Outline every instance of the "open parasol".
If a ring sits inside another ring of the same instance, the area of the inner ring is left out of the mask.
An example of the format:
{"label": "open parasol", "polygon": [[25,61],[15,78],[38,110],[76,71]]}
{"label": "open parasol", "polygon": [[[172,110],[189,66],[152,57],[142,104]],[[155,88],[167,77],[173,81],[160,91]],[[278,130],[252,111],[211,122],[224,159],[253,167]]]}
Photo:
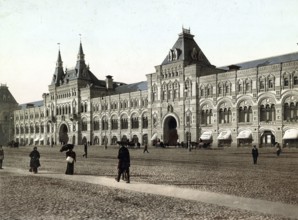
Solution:
{"label": "open parasol", "polygon": [[74,145],[72,144],[66,144],[61,147],[60,152],[66,151],[70,149],[73,149],[74,147]]}

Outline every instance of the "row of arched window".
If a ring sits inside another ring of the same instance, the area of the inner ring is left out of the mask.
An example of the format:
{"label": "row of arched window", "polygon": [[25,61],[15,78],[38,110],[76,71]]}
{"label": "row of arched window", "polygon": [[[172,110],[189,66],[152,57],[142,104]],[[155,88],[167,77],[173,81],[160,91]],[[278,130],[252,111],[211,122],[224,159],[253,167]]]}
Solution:
{"label": "row of arched window", "polygon": [[[119,124],[121,129],[128,129],[129,119],[125,116],[124,118],[123,116],[120,120],[116,117],[112,117],[110,120],[111,131],[112,130],[117,130]],[[138,129],[140,121],[138,116],[132,116],[130,120],[131,129]],[[103,117],[101,121],[101,130],[108,130],[109,126],[109,120],[105,117]],[[100,121],[98,117],[94,118],[92,123],[93,129],[94,131],[100,130]],[[143,116],[141,120],[142,120],[142,128],[146,129],[147,127],[148,129],[148,118],[147,116]],[[83,118],[82,121],[82,131],[87,131],[88,127],[88,123],[86,118]]]}
{"label": "row of arched window", "polygon": [[[271,74],[266,77],[261,75],[258,79],[258,83],[257,87],[260,92],[274,90],[275,88],[275,77]],[[245,79],[241,79],[237,80],[236,85],[236,92],[239,94],[243,94],[252,93],[252,86],[253,80],[249,78]],[[291,73],[284,73],[282,80],[282,88],[285,89],[293,87],[298,87],[298,73],[289,74]],[[175,87],[169,87],[169,84],[162,85],[161,98],[163,100],[174,98],[174,99],[179,97],[179,89],[175,89]],[[217,85],[217,89],[216,91],[218,96],[224,96],[231,95],[232,91],[232,84],[229,80],[225,82],[219,82]],[[206,85],[201,85],[199,88],[199,93],[201,97],[209,97],[213,96],[213,84],[208,84]],[[155,101],[157,100],[157,86],[153,84],[152,91],[152,100]],[[179,87],[179,82],[174,82],[173,85],[178,85]]]}
{"label": "row of arched window", "polygon": [[149,99],[145,98],[140,101],[139,99],[134,99],[130,100],[130,107],[129,104],[128,106],[129,102],[128,100],[122,100],[119,102],[113,101],[112,103],[108,103],[105,99],[100,106],[98,103],[94,104],[93,105],[93,110],[94,112],[103,111],[107,111],[110,106],[111,111],[112,110],[118,110],[118,108],[122,110],[123,109],[134,108],[143,107],[147,107],[148,105],[148,100]]}
{"label": "row of arched window", "polygon": [[[276,112],[275,105],[273,104],[265,104],[267,105],[262,104],[259,108],[259,118],[260,122],[269,122],[276,121]],[[298,121],[298,102],[295,103],[293,102],[289,103],[285,103],[283,107],[283,120],[286,121]],[[252,106],[248,105],[243,105],[245,106],[239,106],[239,107],[237,111],[238,119],[237,123],[251,123],[253,119],[252,116],[253,118]],[[231,112],[231,108],[220,108],[218,111],[218,123],[220,124],[231,123],[231,116],[232,118]],[[201,124],[208,125],[208,124],[212,124],[212,109],[204,109],[202,110],[201,111]]]}

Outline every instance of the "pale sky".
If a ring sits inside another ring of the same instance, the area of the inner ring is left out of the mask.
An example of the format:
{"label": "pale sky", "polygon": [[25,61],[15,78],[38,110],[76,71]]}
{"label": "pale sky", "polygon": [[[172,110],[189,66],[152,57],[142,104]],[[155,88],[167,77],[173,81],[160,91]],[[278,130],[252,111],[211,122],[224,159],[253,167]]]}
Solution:
{"label": "pale sky", "polygon": [[182,26],[191,29],[197,43],[211,63],[218,67],[256,59],[295,52],[298,50],[298,0],[224,0],[146,0],[54,0],[0,0],[0,83],[6,84],[19,104],[41,100],[43,93],[47,93],[55,68],[58,52],[58,43],[60,43],[61,53],[64,68],[75,67],[81,34],[86,63],[90,65],[90,70],[100,79],[104,79],[106,75],[112,75],[115,81],[121,81],[127,83],[132,83],[146,80],[146,74],[154,72],[154,66],[160,65],[174,44],[182,30]]}

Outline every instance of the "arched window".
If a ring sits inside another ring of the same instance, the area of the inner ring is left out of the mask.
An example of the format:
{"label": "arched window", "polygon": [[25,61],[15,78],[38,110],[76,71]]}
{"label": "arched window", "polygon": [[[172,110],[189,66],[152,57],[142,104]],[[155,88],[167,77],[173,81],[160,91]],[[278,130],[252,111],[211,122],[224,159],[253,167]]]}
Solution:
{"label": "arched window", "polygon": [[100,128],[99,123],[99,118],[97,117],[95,117],[93,121],[93,129],[97,131],[98,129],[99,131],[99,126]]}
{"label": "arched window", "polygon": [[118,120],[117,116],[113,115],[111,119],[111,130],[117,130],[118,128]]}
{"label": "arched window", "polygon": [[82,131],[87,131],[87,120],[88,119],[84,118],[82,120]]}
{"label": "arched window", "polygon": [[293,78],[293,85],[296,86],[298,85],[298,76],[295,75]]}
{"label": "arched window", "polygon": [[39,133],[39,124],[36,123],[35,126],[35,133]]}
{"label": "arched window", "polygon": [[102,130],[108,130],[108,121],[107,117],[104,116],[102,119]]}
{"label": "arched window", "polygon": [[262,122],[268,122],[275,121],[275,106],[274,101],[270,98],[266,98],[268,99],[265,99],[261,102],[259,110],[260,120]]}
{"label": "arched window", "polygon": [[220,82],[218,85],[218,95],[222,95],[223,94],[223,90],[222,85]]}
{"label": "arched window", "polygon": [[148,119],[147,114],[143,114],[142,119],[142,128],[146,128],[144,129],[148,128]]}
{"label": "arched window", "polygon": [[131,117],[131,127],[132,129],[136,129],[139,128],[139,120],[137,115],[135,114],[134,113]]}
{"label": "arched window", "polygon": [[237,87],[238,93],[242,93],[243,91],[243,81],[242,80],[238,80],[237,85]]}
{"label": "arched window", "polygon": [[246,79],[245,82],[245,91],[246,93],[250,93],[252,88],[251,81],[250,79]]}
{"label": "arched window", "polygon": [[222,106],[219,109],[218,113],[219,123],[219,124],[223,124],[230,123],[231,121],[231,111],[230,107],[226,107]]}
{"label": "arched window", "polygon": [[252,122],[252,103],[249,101],[243,101],[239,103],[238,112],[238,122],[241,123],[245,123]]}
{"label": "arched window", "polygon": [[298,119],[298,97],[294,96],[290,96],[286,98],[283,105],[284,106],[283,111],[284,118],[283,119],[288,122],[293,121],[297,121]]}
{"label": "arched window", "polygon": [[289,75],[288,74],[284,74],[283,82],[283,86],[287,88],[289,85]]}
{"label": "arched window", "polygon": [[212,109],[208,106],[210,105],[204,105],[201,110],[201,124],[203,125],[207,125],[212,123],[212,115],[213,117]]}
{"label": "arched window", "polygon": [[123,115],[121,118],[120,123],[121,129],[128,129],[128,119],[126,115]]}

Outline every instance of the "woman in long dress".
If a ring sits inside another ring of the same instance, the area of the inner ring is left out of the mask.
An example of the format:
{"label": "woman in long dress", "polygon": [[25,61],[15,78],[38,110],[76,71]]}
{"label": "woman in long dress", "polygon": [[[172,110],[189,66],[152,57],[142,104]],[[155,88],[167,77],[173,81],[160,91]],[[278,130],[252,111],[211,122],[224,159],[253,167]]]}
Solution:
{"label": "woman in long dress", "polygon": [[67,162],[67,166],[65,174],[69,175],[73,175],[74,173],[74,164],[76,161],[76,153],[71,149],[69,149],[66,153],[66,158],[69,157],[71,157],[73,159],[72,162],[67,161],[69,162]]}

